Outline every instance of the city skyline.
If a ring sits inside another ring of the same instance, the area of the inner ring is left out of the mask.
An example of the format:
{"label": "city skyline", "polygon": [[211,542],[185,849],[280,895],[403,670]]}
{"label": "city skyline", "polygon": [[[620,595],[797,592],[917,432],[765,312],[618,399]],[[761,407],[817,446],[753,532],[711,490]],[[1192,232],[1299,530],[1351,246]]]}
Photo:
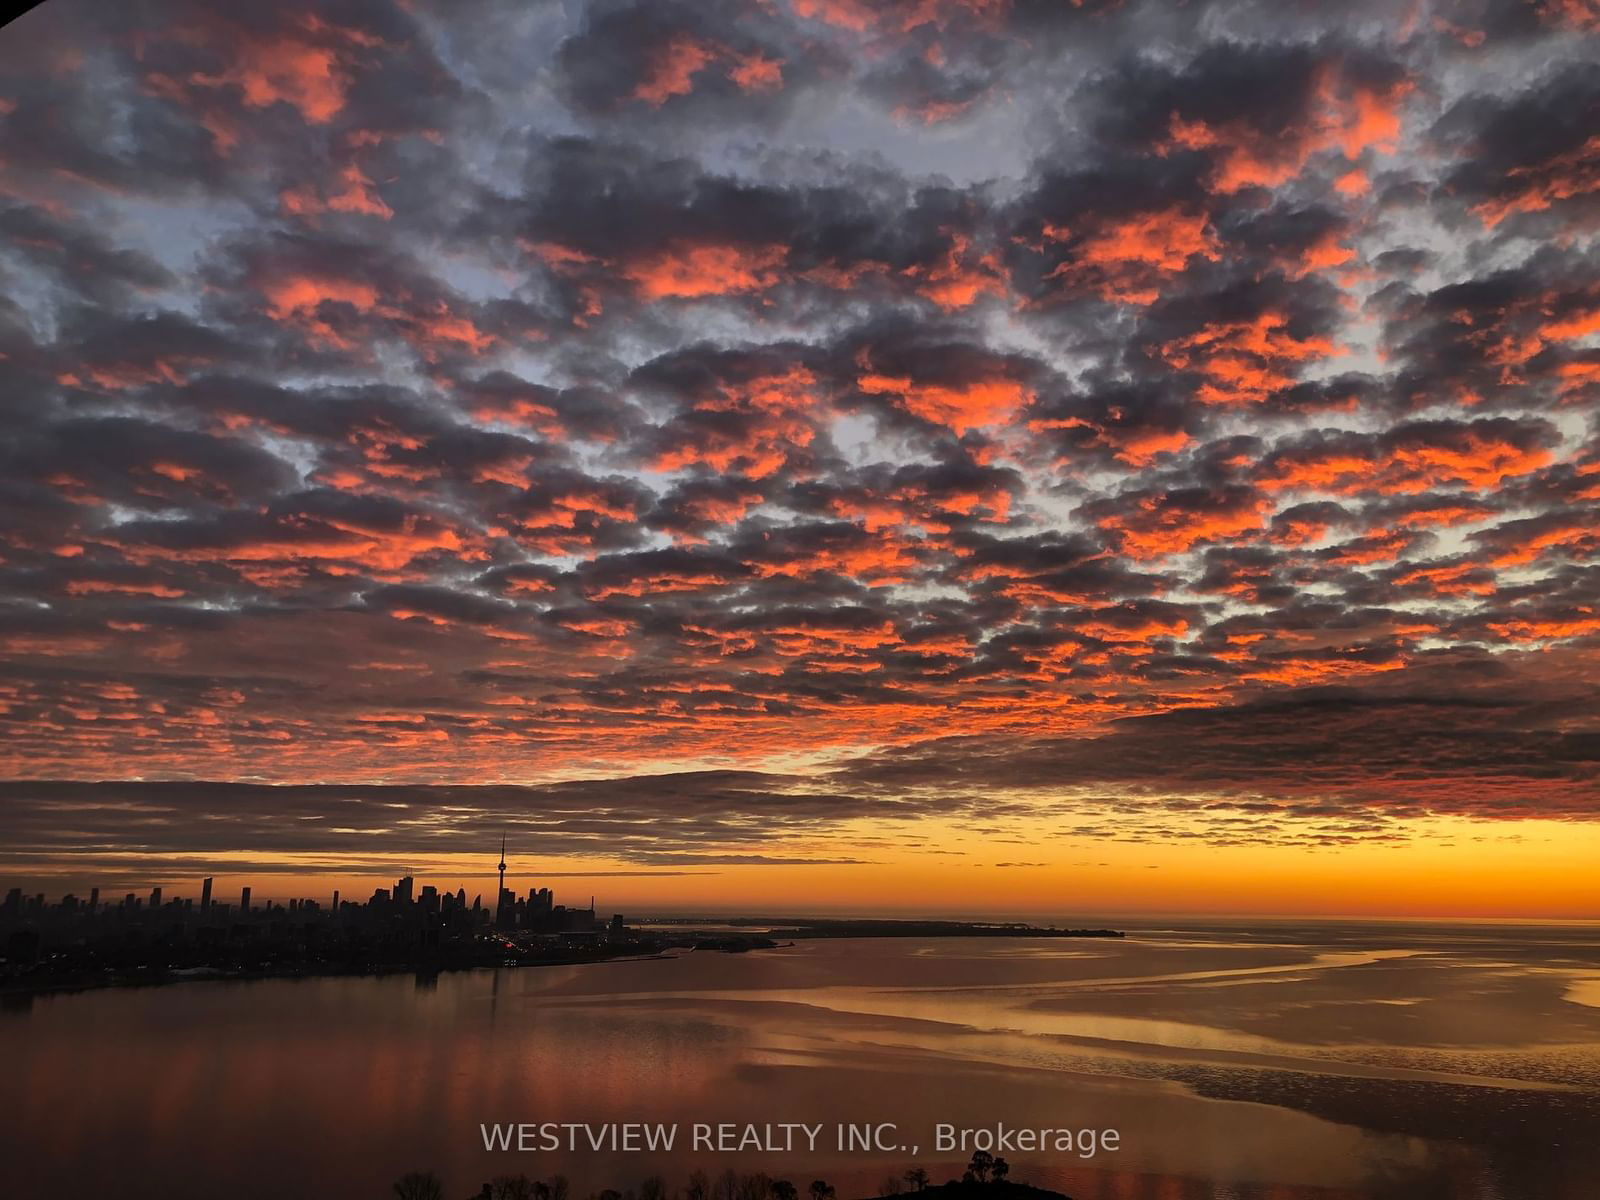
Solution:
{"label": "city skyline", "polygon": [[[218,896],[216,876],[208,875],[198,878],[198,900],[176,894],[168,884],[146,884],[147,897],[130,890],[114,905],[109,893],[102,905],[101,886],[90,884],[84,897],[70,891],[56,894],[27,890],[21,885],[4,883],[5,898],[0,912],[14,918],[26,911],[81,912],[112,911],[155,913],[165,907],[205,915],[214,910],[250,914],[254,903],[263,912],[278,906],[290,911],[308,904],[310,912],[320,909],[320,902],[307,895],[260,895],[251,882],[237,882],[239,900],[236,906]],[[366,901],[353,898],[338,887],[333,887],[327,911],[337,914],[342,902],[358,906],[392,901],[401,906],[449,895],[453,889],[426,883],[419,892],[414,888],[418,870],[402,869],[392,888],[377,887]],[[486,906],[481,891],[475,895],[470,910],[489,912],[498,921],[507,904],[536,903],[547,913],[554,907],[554,890],[534,883],[525,899],[516,897],[516,889],[506,887],[508,839],[502,835],[497,872],[497,886]],[[467,908],[464,883],[454,889],[456,904]],[[595,912],[595,898],[591,894],[588,912]]]}
{"label": "city skyline", "polygon": [[482,850],[509,835],[553,879],[588,879],[627,910],[1040,914],[1166,912],[1583,919],[1600,913],[1600,292],[1594,277],[1600,84],[1592,6],[1558,0],[1433,0],[1288,6],[1261,0],[780,0],[758,5],[670,0],[352,0],[243,9],[185,0],[127,6],[51,0],[0,35],[0,875],[33,893],[227,880],[259,896],[363,887],[407,864],[454,890],[483,872]]}

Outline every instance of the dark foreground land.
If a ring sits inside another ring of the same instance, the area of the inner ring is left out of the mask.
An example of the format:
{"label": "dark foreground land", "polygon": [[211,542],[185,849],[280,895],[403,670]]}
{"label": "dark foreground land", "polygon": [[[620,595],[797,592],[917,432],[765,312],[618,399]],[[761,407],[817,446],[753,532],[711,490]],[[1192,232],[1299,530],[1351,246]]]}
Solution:
{"label": "dark foreground land", "polygon": [[[729,1170],[714,1177],[701,1170],[693,1173],[685,1186],[671,1189],[659,1176],[647,1178],[638,1187],[620,1191],[610,1188],[590,1194],[586,1200],[837,1200],[835,1188],[820,1178],[800,1187],[788,1179],[776,1179],[763,1173],[739,1174]],[[1064,1194],[1008,1180],[1009,1167],[1005,1160],[979,1151],[961,1178],[933,1186],[926,1171],[916,1167],[887,1177],[872,1200],[904,1197],[908,1200],[1072,1200]],[[547,1180],[535,1180],[523,1175],[502,1175],[486,1183],[466,1200],[574,1200],[566,1179],[558,1174]],[[399,1200],[445,1200],[452,1194],[433,1172],[410,1172],[394,1184],[392,1191]]]}
{"label": "dark foreground land", "polygon": [[1062,1193],[1008,1180],[994,1181],[982,1184],[958,1180],[951,1180],[941,1185],[927,1187],[913,1194],[923,1200],[1072,1200]]}

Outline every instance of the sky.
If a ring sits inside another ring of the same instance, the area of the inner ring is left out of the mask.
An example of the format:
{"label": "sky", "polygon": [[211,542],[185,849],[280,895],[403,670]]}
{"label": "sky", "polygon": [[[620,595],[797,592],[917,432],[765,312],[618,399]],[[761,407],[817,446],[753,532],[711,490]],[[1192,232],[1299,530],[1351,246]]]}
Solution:
{"label": "sky", "polygon": [[481,891],[508,836],[515,881],[647,908],[1057,913],[1126,911],[1600,917],[1600,521],[1600,52],[1595,0],[1360,0],[1328,6],[1267,0],[636,0],[356,0],[263,6],[51,0],[0,31],[0,878],[38,890],[188,885],[210,873],[268,896],[362,889],[402,869]]}

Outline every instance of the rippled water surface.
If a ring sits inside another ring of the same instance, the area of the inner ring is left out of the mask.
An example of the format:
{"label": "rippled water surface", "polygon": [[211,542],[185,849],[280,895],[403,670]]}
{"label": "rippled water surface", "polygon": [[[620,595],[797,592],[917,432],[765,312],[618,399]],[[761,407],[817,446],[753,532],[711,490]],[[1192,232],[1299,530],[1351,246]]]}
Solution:
{"label": "rippled water surface", "polygon": [[[1125,941],[956,939],[812,941],[773,951],[441,976],[204,983],[34,998],[0,1013],[0,1193],[8,1197],[383,1197],[405,1169],[438,1170],[455,1200],[498,1173],[567,1174],[579,1196],[658,1173],[674,1184],[698,1166],[833,1180],[842,1198],[873,1195],[884,1176],[920,1162],[938,1179],[959,1171],[961,1156],[934,1152],[935,1123],[1117,1129],[1117,1152],[1010,1154],[1014,1177],[1058,1189],[1079,1200],[1376,1200],[1387,1197],[1588,1200],[1600,1196],[1600,953],[1596,928],[1279,924],[1132,930]],[[517,1121],[678,1121],[682,1140],[670,1154],[485,1153],[479,1123]],[[691,1122],[823,1122],[828,1130],[817,1153],[696,1154],[687,1144]],[[841,1155],[830,1143],[837,1122],[894,1122],[905,1150]]]}

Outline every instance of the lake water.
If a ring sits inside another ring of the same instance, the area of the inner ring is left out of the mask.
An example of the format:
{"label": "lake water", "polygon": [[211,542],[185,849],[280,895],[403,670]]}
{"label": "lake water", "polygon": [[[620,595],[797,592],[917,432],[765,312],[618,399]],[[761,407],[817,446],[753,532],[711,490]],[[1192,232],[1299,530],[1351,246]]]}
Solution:
{"label": "lake water", "polygon": [[[0,1011],[0,1197],[222,1198],[391,1196],[390,1182],[410,1168],[438,1171],[450,1200],[462,1200],[495,1174],[568,1175],[576,1198],[659,1174],[676,1187],[694,1170],[761,1170],[799,1183],[825,1177],[844,1200],[874,1195],[883,1177],[920,1163],[937,1181],[959,1172],[966,1155],[934,1152],[935,1124],[1118,1130],[1117,1151],[1009,1153],[1013,1177],[1087,1200],[1429,1200],[1591,1200],[1600,1195],[1600,954],[1595,928],[1279,924],[1132,930],[1126,941],[973,939],[811,941],[772,951],[440,976],[196,983],[35,998]],[[670,1153],[485,1152],[481,1122],[678,1123],[679,1140]],[[688,1144],[694,1123],[823,1123],[818,1151],[706,1153]],[[833,1146],[837,1123],[895,1123],[902,1150],[842,1153]]]}

